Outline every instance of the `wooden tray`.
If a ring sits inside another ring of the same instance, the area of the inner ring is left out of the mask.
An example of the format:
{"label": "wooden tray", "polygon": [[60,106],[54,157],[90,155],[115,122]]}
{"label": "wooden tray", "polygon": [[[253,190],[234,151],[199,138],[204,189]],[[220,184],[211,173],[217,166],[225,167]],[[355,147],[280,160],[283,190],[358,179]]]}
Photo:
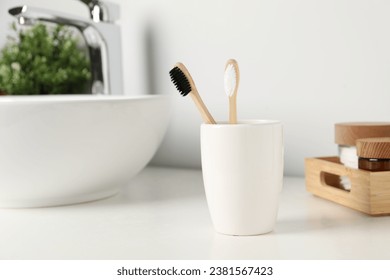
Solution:
{"label": "wooden tray", "polygon": [[[380,172],[372,172],[356,169],[348,168],[341,164],[338,157],[322,157],[320,158],[309,158],[305,159],[305,167],[306,187],[308,191],[315,195],[365,213],[373,216],[390,215],[390,171]],[[340,176],[347,176],[351,182],[351,190],[349,191],[342,189],[340,182]]]}

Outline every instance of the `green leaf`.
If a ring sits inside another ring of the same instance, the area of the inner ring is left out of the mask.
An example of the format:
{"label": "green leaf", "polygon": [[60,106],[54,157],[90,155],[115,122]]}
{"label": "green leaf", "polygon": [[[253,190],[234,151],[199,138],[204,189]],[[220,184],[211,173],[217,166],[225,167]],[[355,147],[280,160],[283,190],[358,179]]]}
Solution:
{"label": "green leaf", "polygon": [[36,95],[55,94],[72,94],[83,93],[91,81],[90,62],[86,55],[84,50],[79,49],[77,40],[69,28],[61,25],[47,25],[40,23],[28,29],[24,29],[18,30],[14,22],[10,27],[16,34],[17,40],[9,40],[0,53],[0,94],[17,95],[25,95],[32,94]]}

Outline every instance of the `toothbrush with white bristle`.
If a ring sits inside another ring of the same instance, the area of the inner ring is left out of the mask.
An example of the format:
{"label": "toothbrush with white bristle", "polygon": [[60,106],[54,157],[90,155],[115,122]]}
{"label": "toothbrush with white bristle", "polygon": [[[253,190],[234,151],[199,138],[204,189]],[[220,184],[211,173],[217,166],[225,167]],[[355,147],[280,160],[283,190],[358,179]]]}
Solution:
{"label": "toothbrush with white bristle", "polygon": [[225,92],[229,99],[229,123],[232,124],[236,124],[237,122],[237,116],[236,101],[237,93],[240,77],[238,65],[237,61],[233,59],[229,59],[226,64],[225,68],[224,83],[225,88]]}

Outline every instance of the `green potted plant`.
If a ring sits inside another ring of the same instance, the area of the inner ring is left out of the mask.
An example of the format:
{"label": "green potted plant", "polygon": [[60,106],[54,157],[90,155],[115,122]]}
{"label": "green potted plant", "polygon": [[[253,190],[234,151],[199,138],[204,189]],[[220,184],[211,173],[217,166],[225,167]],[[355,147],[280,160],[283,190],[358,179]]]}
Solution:
{"label": "green potted plant", "polygon": [[16,24],[12,24],[12,30],[18,35],[8,42],[0,52],[0,95],[37,95],[60,94],[72,94],[83,93],[88,84],[91,82],[90,63],[84,51],[78,47],[78,41],[69,28],[61,25],[47,25],[40,23],[26,29],[17,29]]}

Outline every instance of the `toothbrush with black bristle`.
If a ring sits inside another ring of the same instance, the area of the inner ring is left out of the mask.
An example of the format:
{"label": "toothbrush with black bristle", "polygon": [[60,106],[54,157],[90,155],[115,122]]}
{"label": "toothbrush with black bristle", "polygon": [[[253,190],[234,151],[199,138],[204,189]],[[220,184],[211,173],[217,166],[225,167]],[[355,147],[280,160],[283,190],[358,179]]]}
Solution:
{"label": "toothbrush with black bristle", "polygon": [[195,86],[195,84],[191,76],[186,68],[181,62],[177,62],[174,67],[169,73],[172,81],[181,95],[184,96],[190,95],[198,109],[205,123],[210,124],[216,124],[216,123],[212,116],[203,102]]}
{"label": "toothbrush with black bristle", "polygon": [[237,61],[233,59],[229,59],[226,64],[225,68],[224,83],[226,95],[228,96],[229,100],[229,123],[232,124],[236,124],[237,122],[237,108],[236,101],[237,93],[240,77],[240,75]]}

